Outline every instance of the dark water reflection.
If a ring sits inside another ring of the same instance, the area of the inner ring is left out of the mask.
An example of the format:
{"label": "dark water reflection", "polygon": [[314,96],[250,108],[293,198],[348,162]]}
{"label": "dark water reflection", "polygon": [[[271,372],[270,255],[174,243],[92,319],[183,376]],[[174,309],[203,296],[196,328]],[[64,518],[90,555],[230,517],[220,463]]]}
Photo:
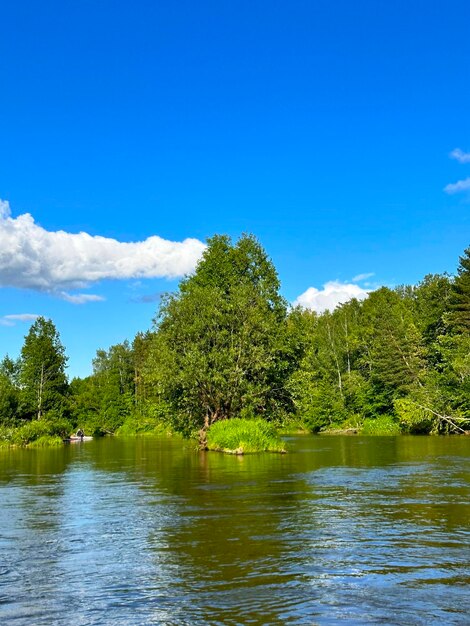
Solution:
{"label": "dark water reflection", "polygon": [[469,570],[470,552],[470,438],[393,437],[389,438],[334,437],[292,437],[290,454],[237,457],[194,452],[179,441],[168,439],[108,439],[56,449],[0,451],[0,624],[22,625],[263,624],[470,624]]}

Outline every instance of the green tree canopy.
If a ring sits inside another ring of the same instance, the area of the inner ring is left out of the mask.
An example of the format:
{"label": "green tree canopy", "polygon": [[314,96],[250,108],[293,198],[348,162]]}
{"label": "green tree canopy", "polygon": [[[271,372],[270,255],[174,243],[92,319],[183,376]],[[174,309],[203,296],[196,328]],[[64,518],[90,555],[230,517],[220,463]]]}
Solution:
{"label": "green tree canopy", "polygon": [[32,325],[25,339],[21,352],[20,362],[19,381],[21,389],[22,415],[26,417],[39,419],[47,412],[53,410],[59,413],[63,411],[64,399],[67,389],[67,378],[65,372],[67,358],[58,333],[52,321],[40,316]]}
{"label": "green tree canopy", "polygon": [[453,326],[459,331],[468,334],[470,331],[470,247],[464,251],[464,255],[460,257],[460,261],[458,269],[458,274],[453,284],[453,295],[451,304],[452,314],[451,318]]}
{"label": "green tree canopy", "polygon": [[7,355],[0,363],[0,424],[10,424],[14,422],[17,416],[18,405],[19,401],[19,391],[17,383],[18,373],[18,362],[13,360]]}
{"label": "green tree canopy", "polygon": [[275,268],[254,236],[243,235],[235,245],[228,236],[215,236],[208,241],[208,246],[194,274],[183,280],[177,294],[167,296],[162,303],[156,322],[157,331],[152,341],[147,362],[147,378],[151,380],[157,396],[169,404],[178,429],[187,433],[222,419],[243,415],[272,416],[289,401],[284,385],[289,363],[289,351],[286,339],[286,303],[279,293],[279,282]]}

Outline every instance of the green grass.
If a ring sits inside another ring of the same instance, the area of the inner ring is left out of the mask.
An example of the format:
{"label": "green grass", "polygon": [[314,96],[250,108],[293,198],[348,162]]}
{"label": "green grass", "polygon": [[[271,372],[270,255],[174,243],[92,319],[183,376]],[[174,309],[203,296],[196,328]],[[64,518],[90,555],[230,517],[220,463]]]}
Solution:
{"label": "green grass", "polygon": [[286,452],[285,444],[273,426],[264,420],[260,419],[248,419],[234,418],[217,422],[210,427],[207,433],[207,449],[235,454],[253,453],[266,451],[273,452]]}
{"label": "green grass", "polygon": [[373,419],[368,419],[364,420],[360,433],[363,435],[399,435],[401,432],[400,425],[392,416],[384,415]]}
{"label": "green grass", "polygon": [[61,437],[50,435],[44,435],[28,444],[28,447],[34,448],[49,447],[55,447],[63,445],[65,443]]}

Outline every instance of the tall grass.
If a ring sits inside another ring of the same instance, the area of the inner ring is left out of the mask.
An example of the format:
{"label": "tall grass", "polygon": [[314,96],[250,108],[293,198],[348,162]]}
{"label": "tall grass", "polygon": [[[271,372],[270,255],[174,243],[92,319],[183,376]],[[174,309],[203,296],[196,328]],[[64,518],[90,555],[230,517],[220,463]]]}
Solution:
{"label": "tall grass", "polygon": [[226,452],[236,454],[240,454],[266,451],[275,452],[286,452],[285,444],[272,425],[261,419],[250,419],[234,418],[217,422],[210,427],[207,433],[207,449]]}
{"label": "tall grass", "polygon": [[368,419],[364,420],[360,433],[363,435],[397,435],[401,433],[400,425],[392,416],[384,415],[373,419]]}

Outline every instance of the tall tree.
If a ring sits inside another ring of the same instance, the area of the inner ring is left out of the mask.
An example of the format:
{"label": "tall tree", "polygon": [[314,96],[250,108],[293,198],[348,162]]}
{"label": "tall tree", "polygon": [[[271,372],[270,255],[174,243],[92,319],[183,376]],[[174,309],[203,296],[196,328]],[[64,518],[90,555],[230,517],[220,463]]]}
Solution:
{"label": "tall tree", "polygon": [[67,378],[65,372],[67,358],[58,333],[52,321],[40,316],[32,325],[26,337],[21,351],[19,379],[21,389],[22,411],[25,417],[41,419],[49,411],[54,410],[60,413],[64,406],[64,399],[67,389]]}
{"label": "tall tree", "polygon": [[361,322],[362,361],[365,373],[371,384],[369,400],[369,407],[371,416],[393,411],[393,400],[397,397],[404,395],[414,386],[421,386],[425,368],[423,343],[421,336],[413,321],[412,302],[409,296],[400,289],[394,291],[383,287],[370,295],[363,303]]}
{"label": "tall tree", "polygon": [[13,360],[7,355],[0,363],[0,424],[12,424],[18,416],[19,393],[18,382],[18,362]]}
{"label": "tall tree", "polygon": [[451,307],[452,311],[451,320],[452,325],[456,330],[466,334],[470,333],[470,247],[464,251],[464,255],[460,257],[460,261],[458,269],[458,274],[453,284],[453,295],[451,303]]}
{"label": "tall tree", "polygon": [[227,236],[215,236],[208,241],[208,246],[194,274],[182,281],[178,293],[167,297],[162,303],[157,320],[157,332],[152,342],[147,363],[147,379],[151,380],[157,395],[171,406],[177,428],[187,433],[197,428],[205,428],[215,421],[241,415],[272,415],[289,402],[285,386],[290,351],[286,345],[286,303],[279,293],[279,282],[275,268],[263,249],[254,237],[245,235],[234,245]]}
{"label": "tall tree", "polygon": [[120,426],[126,416],[130,414],[133,407],[135,384],[134,380],[135,374],[133,351],[127,340],[122,343],[111,346],[108,351],[99,349],[93,361],[93,375],[90,379],[98,402],[102,425],[106,430],[113,431]]}
{"label": "tall tree", "polygon": [[134,405],[137,413],[142,414],[146,405],[148,394],[146,386],[145,371],[145,365],[149,348],[154,335],[149,331],[145,333],[141,332],[137,333],[133,341],[132,345],[134,372]]}
{"label": "tall tree", "polygon": [[433,343],[441,334],[446,334],[446,315],[448,312],[453,293],[453,282],[448,274],[429,274],[415,287],[413,288],[412,297],[414,304],[414,315],[415,323],[422,334],[425,344],[431,348]]}

